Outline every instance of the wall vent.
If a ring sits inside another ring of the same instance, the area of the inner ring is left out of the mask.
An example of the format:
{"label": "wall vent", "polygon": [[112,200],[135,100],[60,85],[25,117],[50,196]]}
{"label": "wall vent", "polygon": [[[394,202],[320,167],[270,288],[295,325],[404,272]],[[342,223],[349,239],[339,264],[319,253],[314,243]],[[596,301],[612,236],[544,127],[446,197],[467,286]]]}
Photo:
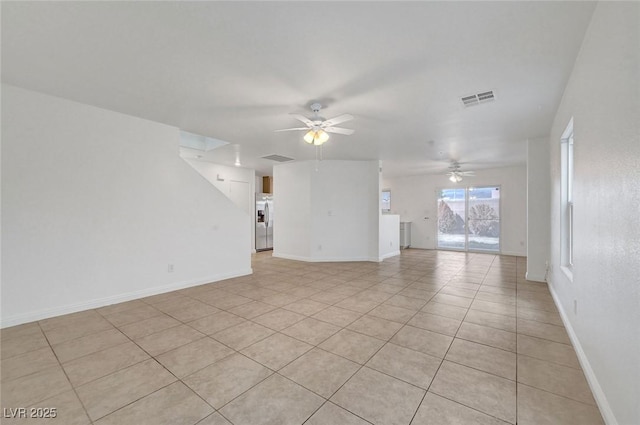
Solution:
{"label": "wall vent", "polygon": [[461,100],[464,106],[467,107],[480,104],[480,103],[484,103],[495,100],[495,95],[493,91],[488,91],[475,94],[462,97]]}
{"label": "wall vent", "polygon": [[291,161],[294,159],[285,156],[274,154],[272,155],[270,155],[262,157],[264,159],[272,160],[278,162],[284,162]]}

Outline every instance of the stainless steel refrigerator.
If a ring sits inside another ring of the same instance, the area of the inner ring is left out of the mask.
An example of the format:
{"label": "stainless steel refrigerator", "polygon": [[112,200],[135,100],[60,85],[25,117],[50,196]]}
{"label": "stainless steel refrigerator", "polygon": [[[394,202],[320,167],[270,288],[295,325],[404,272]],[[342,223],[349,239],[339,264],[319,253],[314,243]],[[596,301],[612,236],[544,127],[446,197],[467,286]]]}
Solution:
{"label": "stainless steel refrigerator", "polygon": [[273,197],[271,194],[263,193],[258,193],[256,196],[256,227],[255,232],[256,244],[255,242],[256,251],[261,251],[273,249],[273,232],[274,220]]}

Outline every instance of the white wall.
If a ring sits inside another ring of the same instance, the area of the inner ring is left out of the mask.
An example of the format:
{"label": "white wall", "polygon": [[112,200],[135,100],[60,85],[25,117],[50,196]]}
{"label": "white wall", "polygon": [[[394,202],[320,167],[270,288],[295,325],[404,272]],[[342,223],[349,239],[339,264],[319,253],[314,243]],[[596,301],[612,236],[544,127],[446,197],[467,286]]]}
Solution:
{"label": "white wall", "polygon": [[436,249],[437,227],[437,189],[472,186],[478,187],[495,185],[501,187],[501,253],[508,255],[526,255],[526,166],[518,166],[483,170],[476,170],[476,176],[465,178],[462,182],[457,184],[451,183],[446,175],[431,175],[385,178],[383,186],[391,189],[391,210],[393,214],[399,214],[402,221],[412,222],[411,229],[411,246],[415,248]]}
{"label": "white wall", "polygon": [[[640,424],[640,294],[640,130],[639,126],[640,108],[640,3],[602,2],[596,8],[552,127],[550,142],[552,190],[551,195],[551,260],[553,265],[549,283],[607,424]],[[573,282],[560,269],[560,137],[572,116],[574,120],[574,253]],[[577,303],[577,314],[573,307],[574,299]]]}
{"label": "white wall", "polygon": [[311,212],[311,172],[313,171],[308,162],[291,162],[293,163],[281,164],[273,167],[274,180],[273,197],[276,216],[274,223],[274,244],[273,255],[286,258],[308,260],[311,256],[312,217]]}
{"label": "white wall", "polygon": [[274,230],[274,256],[312,261],[378,261],[379,250],[378,241],[380,208],[379,203],[379,170],[377,161],[320,161],[304,161],[274,165],[274,209],[277,209],[277,220]]}
{"label": "white wall", "polygon": [[550,228],[549,214],[550,210],[550,197],[549,193],[550,185],[549,138],[532,139],[527,141],[527,264],[526,279],[545,283],[547,264],[549,258]]}
{"label": "white wall", "polygon": [[255,175],[255,192],[258,193],[263,193],[263,181],[262,176]]}
{"label": "white wall", "polygon": [[[242,212],[229,200],[194,171],[178,156],[179,129],[164,125],[10,86],[2,85],[2,326],[10,325],[85,309],[251,272],[249,230]],[[175,266],[172,274],[168,272],[168,264]]]}
{"label": "white wall", "polygon": [[247,225],[250,230],[250,241],[252,251],[255,251],[255,195],[256,191],[255,186],[256,179],[255,170],[241,167],[230,167],[205,161],[189,158],[182,158],[208,181],[224,194],[237,206],[246,214]]}
{"label": "white wall", "polygon": [[311,254],[314,258],[323,261],[337,261],[378,260],[378,240],[380,208],[379,172],[377,161],[321,161],[315,172],[315,161],[307,162],[313,168],[312,177],[311,215],[313,224]]}
{"label": "white wall", "polygon": [[380,218],[379,247],[379,259],[382,260],[393,256],[400,255],[400,216],[392,214],[383,214]]}

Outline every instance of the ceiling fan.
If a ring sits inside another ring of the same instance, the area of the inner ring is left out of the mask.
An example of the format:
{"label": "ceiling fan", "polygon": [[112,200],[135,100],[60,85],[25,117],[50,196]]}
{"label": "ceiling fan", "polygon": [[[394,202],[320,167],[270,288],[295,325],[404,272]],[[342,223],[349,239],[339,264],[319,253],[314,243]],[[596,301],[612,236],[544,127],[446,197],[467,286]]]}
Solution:
{"label": "ceiling fan", "polygon": [[456,183],[461,182],[463,177],[471,177],[475,176],[475,171],[461,171],[461,166],[457,161],[453,161],[449,167],[450,171],[445,175],[448,175],[451,182]]}
{"label": "ceiling fan", "polygon": [[329,133],[348,135],[354,134],[354,130],[337,127],[335,125],[351,120],[355,117],[349,114],[344,114],[331,119],[325,119],[318,114],[322,107],[319,103],[314,103],[309,106],[313,112],[313,116],[309,118],[299,114],[291,114],[291,116],[304,123],[307,127],[292,128],[277,130],[275,132],[303,130],[307,131],[304,137],[305,142],[314,145],[319,146],[326,142],[329,138]]}

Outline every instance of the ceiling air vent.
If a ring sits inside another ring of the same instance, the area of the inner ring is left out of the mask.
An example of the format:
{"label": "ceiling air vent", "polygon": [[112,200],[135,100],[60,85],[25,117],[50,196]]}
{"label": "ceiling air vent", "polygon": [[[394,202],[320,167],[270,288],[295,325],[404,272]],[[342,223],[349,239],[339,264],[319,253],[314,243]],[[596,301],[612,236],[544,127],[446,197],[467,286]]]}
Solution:
{"label": "ceiling air vent", "polygon": [[466,106],[470,106],[478,103],[478,99],[476,95],[471,95],[473,96],[468,96],[464,97],[461,99],[464,105]]}
{"label": "ceiling air vent", "polygon": [[294,159],[292,158],[286,157],[281,155],[273,154],[274,155],[270,155],[262,157],[264,159],[272,160],[278,162],[284,162],[291,161]]}
{"label": "ceiling air vent", "polygon": [[493,91],[487,91],[480,93],[462,97],[461,100],[464,106],[467,107],[491,101],[495,100],[495,96]]}

